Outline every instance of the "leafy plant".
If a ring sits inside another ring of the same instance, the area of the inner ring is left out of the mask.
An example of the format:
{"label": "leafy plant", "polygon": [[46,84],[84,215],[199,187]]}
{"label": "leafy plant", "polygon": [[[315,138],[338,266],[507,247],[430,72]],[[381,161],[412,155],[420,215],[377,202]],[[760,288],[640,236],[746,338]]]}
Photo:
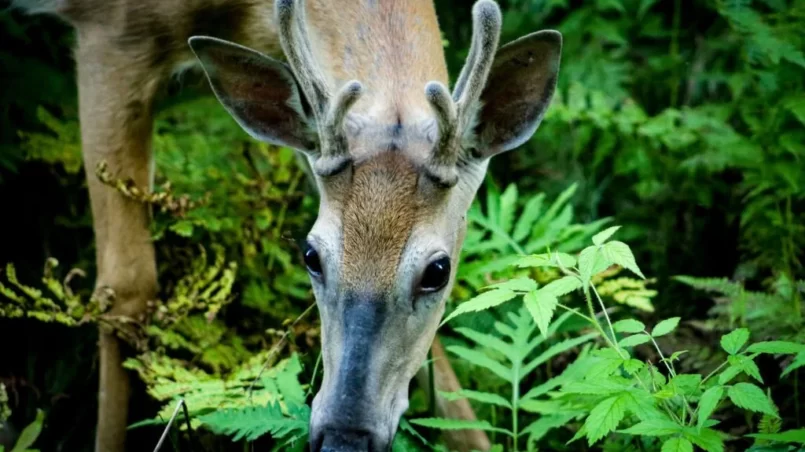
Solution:
{"label": "leafy plant", "polygon": [[[750,331],[740,327],[721,337],[721,346],[729,358],[708,375],[677,373],[674,363],[681,352],[665,355],[657,342],[658,338],[672,333],[680,323],[679,316],[658,322],[652,329],[635,319],[624,319],[613,323],[596,287],[593,277],[616,264],[644,278],[627,243],[611,239],[620,227],[614,226],[592,236],[593,245],[585,248],[576,256],[559,252],[521,257],[516,265],[559,268],[565,276],[542,287],[530,278],[519,278],[496,284],[492,289],[461,305],[447,317],[445,321],[469,312],[487,309],[507,303],[519,295],[524,295],[521,316],[511,318],[518,327],[501,331],[522,347],[528,343],[529,322],[531,330],[540,329],[543,338],[552,332],[549,327],[557,307],[567,312],[559,320],[574,315],[587,321],[597,333],[576,338],[581,343],[597,336],[605,345],[579,355],[575,362],[561,375],[528,392],[524,398],[538,413],[565,416],[560,426],[574,419],[585,420],[570,441],[586,438],[590,446],[613,434],[620,445],[631,443],[630,437],[642,437],[641,445],[655,443],[664,450],[691,450],[695,445],[709,452],[722,451],[728,435],[713,428],[719,423],[711,417],[729,400],[733,407],[779,419],[778,409],[765,390],[756,384],[765,384],[755,360],[761,354],[788,354],[800,356],[805,350],[805,344],[783,341],[768,341],[749,344]],[[522,360],[517,354],[510,358],[515,365],[508,369],[474,350],[460,349],[459,355],[480,364],[498,376],[514,381],[513,394],[519,394],[519,373],[515,372]],[[653,347],[661,358],[657,365],[636,359],[630,351],[644,344]],[[505,353],[509,345],[472,330],[461,333],[475,338],[482,345]],[[558,297],[575,291],[581,293],[586,303],[587,315],[559,301]],[[796,443],[801,431],[791,430],[780,433],[759,433],[759,439]],[[509,402],[492,394],[472,394],[476,400],[516,408],[521,399],[516,396]],[[429,419],[424,425],[440,428],[468,428]],[[472,428],[502,429],[487,423],[477,423]],[[515,437],[519,435],[516,419],[513,429],[502,430]],[[512,450],[519,450],[516,439]],[[559,389],[548,393],[546,387]]]}
{"label": "leafy plant", "polygon": [[[448,400],[468,399],[500,408],[509,412],[512,422],[511,427],[503,428],[495,427],[486,421],[449,420],[434,418],[412,419],[412,424],[441,429],[478,429],[503,433],[515,444],[528,434],[531,439],[543,435],[551,428],[564,424],[570,417],[547,417],[526,425],[519,424],[521,410],[528,411],[538,391],[532,391],[523,395],[521,385],[537,368],[559,354],[578,347],[596,337],[598,333],[590,333],[553,344],[534,356],[546,342],[547,337],[553,336],[571,316],[570,312],[564,314],[546,328],[543,334],[536,334],[537,329],[528,311],[523,307],[518,311],[508,312],[508,323],[495,322],[496,335],[486,334],[466,328],[459,328],[457,332],[469,339],[474,347],[456,345],[447,347],[448,351],[467,362],[490,372],[498,378],[510,384],[511,399],[506,400],[500,394],[466,389],[456,392],[444,392],[440,393]],[[547,392],[548,387],[540,389]]]}

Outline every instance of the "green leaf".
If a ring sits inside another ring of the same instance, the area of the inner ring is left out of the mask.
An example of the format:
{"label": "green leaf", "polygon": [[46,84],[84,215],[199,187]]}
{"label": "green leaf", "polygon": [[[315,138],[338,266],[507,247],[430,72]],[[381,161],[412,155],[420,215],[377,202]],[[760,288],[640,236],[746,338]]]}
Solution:
{"label": "green leaf", "polygon": [[673,318],[666,319],[658,323],[651,332],[651,336],[656,338],[670,333],[676,329],[680,321],[680,317],[671,317]]}
{"label": "green leaf", "polygon": [[443,325],[456,316],[470,312],[475,312],[485,310],[499,305],[517,296],[517,293],[508,289],[496,289],[481,294],[461,304],[446,318],[440,323]]}
{"label": "green leaf", "polygon": [[728,392],[728,396],[736,406],[753,411],[768,414],[775,417],[779,417],[776,409],[772,402],[760,388],[753,384],[749,383],[737,383],[729,388]]}
{"label": "green leaf", "polygon": [[483,403],[496,405],[511,409],[511,405],[510,402],[499,395],[491,393],[477,391],[465,389],[461,389],[454,392],[447,392],[439,391],[439,394],[447,400],[452,401],[466,399],[471,399]]}
{"label": "green leaf", "polygon": [[507,430],[494,427],[486,421],[478,420],[445,419],[443,418],[422,418],[420,419],[412,419],[408,421],[412,424],[419,425],[424,427],[442,430],[475,430],[494,431],[508,434],[512,434]]}
{"label": "green leaf", "polygon": [[760,342],[750,345],[747,349],[748,352],[753,353],[780,354],[797,354],[805,352],[805,344],[782,341],[769,341],[767,342]]}
{"label": "green leaf", "polygon": [[637,333],[641,332],[645,330],[645,326],[642,322],[632,319],[626,319],[618,321],[613,324],[613,328],[616,332],[629,333]]}
{"label": "green leaf", "polygon": [[599,246],[605,243],[615,232],[621,228],[621,226],[613,226],[598,233],[591,238],[594,244]]}
{"label": "green leaf", "polygon": [[515,262],[515,264],[518,268],[537,267],[549,267],[553,268],[561,266],[567,268],[573,268],[576,264],[576,259],[572,256],[566,253],[555,252],[548,254],[549,253],[527,255],[522,257]]}
{"label": "green leaf", "polygon": [[590,246],[581,251],[578,260],[578,265],[580,276],[585,287],[589,282],[592,276],[594,267],[599,254],[599,249],[595,246]]}
{"label": "green leaf", "polygon": [[753,437],[758,439],[772,441],[790,443],[794,443],[805,444],[805,427],[800,429],[796,429],[775,433],[766,433],[748,434],[747,436]]}
{"label": "green leaf", "polygon": [[538,219],[541,212],[545,196],[543,193],[541,193],[529,199],[523,209],[522,213],[517,221],[513,231],[512,238],[518,243],[527,238],[531,231],[536,220]]}
{"label": "green leaf", "polygon": [[697,428],[702,428],[707,420],[716,409],[720,401],[724,394],[724,390],[722,386],[714,386],[705,391],[702,395],[699,401],[697,423]]}
{"label": "green leaf", "polygon": [[553,281],[539,289],[539,292],[545,293],[557,298],[582,287],[582,284],[578,277],[570,275]]}
{"label": "green leaf", "polygon": [[15,445],[10,452],[24,452],[32,446],[41,433],[45,416],[45,412],[38,408],[35,420],[26,426],[20,434]]}
{"label": "green leaf", "polygon": [[801,367],[805,366],[805,352],[797,354],[792,363],[785,368],[781,374],[781,377],[784,377],[791,372]]}
{"label": "green leaf", "polygon": [[532,291],[537,289],[537,283],[530,278],[526,277],[521,277],[508,280],[503,282],[490,285],[485,288],[488,289],[505,289],[518,292],[525,292]]}
{"label": "green leaf", "polygon": [[666,436],[681,432],[682,428],[679,424],[667,419],[652,419],[643,421],[629,428],[617,431],[620,433],[632,435],[649,436]]}
{"label": "green leaf", "polygon": [[495,336],[482,333],[469,328],[456,328],[455,331],[459,333],[480,345],[500,352],[512,361],[516,361],[521,354],[511,344],[506,342]]}
{"label": "green leaf", "polygon": [[628,399],[622,394],[606,399],[597,404],[591,411],[584,425],[587,434],[588,442],[590,446],[605,436],[617,427],[624,416]]}
{"label": "green leaf", "polygon": [[702,378],[701,374],[678,374],[669,381],[669,386],[673,387],[677,394],[688,395],[694,395],[701,382]]}
{"label": "green leaf", "polygon": [[623,347],[632,347],[649,342],[651,339],[651,337],[645,334],[638,334],[629,336],[619,341],[619,345]]}
{"label": "green leaf", "polygon": [[748,339],[750,334],[748,329],[744,328],[739,328],[726,335],[722,336],[720,343],[724,350],[731,355],[738,353]]}
{"label": "green leaf", "polygon": [[521,374],[521,378],[526,376],[538,366],[548,361],[555,356],[565,352],[586,342],[594,338],[599,336],[599,333],[594,332],[581,336],[570,338],[552,345],[547,349],[527,364],[522,367]]}
{"label": "green leaf", "polygon": [[501,378],[507,381],[511,381],[512,377],[512,371],[497,361],[491,358],[482,352],[475,350],[469,349],[465,347],[455,345],[446,347],[447,350],[459,357],[473,364],[487,369],[491,371]]}
{"label": "green leaf", "polygon": [[662,445],[661,452],[693,452],[693,446],[691,442],[684,438],[678,437],[667,439]]}
{"label": "green leaf", "polygon": [[723,452],[723,441],[718,432],[709,428],[703,428],[699,429],[692,427],[687,427],[683,432],[684,437],[696,445],[708,452]]}
{"label": "green leaf", "polygon": [[730,366],[722,372],[719,376],[718,380],[719,384],[724,385],[726,384],[743,371],[740,367]]}
{"label": "green leaf", "polygon": [[743,372],[763,384],[763,381],[759,369],[752,359],[749,357],[741,355],[736,355],[732,356],[729,356],[728,361],[732,366],[739,369]]}
{"label": "green leaf", "polygon": [[555,296],[537,291],[527,293],[524,297],[524,304],[533,318],[543,336],[547,337],[549,324],[556,308],[558,301]]}
{"label": "green leaf", "polygon": [[607,243],[601,247],[601,252],[604,258],[608,261],[621,266],[631,271],[644,279],[646,278],[642,273],[637,265],[631,250],[627,244],[619,241],[613,241]]}

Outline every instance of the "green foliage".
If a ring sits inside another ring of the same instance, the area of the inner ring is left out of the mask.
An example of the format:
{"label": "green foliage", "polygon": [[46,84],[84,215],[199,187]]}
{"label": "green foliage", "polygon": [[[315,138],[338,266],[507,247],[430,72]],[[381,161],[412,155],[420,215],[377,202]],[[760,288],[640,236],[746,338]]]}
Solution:
{"label": "green foliage", "polygon": [[[455,331],[468,339],[471,346],[455,345],[446,347],[448,351],[472,365],[490,372],[508,384],[511,397],[507,399],[496,393],[463,389],[456,392],[441,394],[448,400],[469,399],[478,403],[490,405],[495,410],[507,411],[512,420],[511,427],[495,427],[486,421],[475,421],[428,418],[411,420],[412,424],[444,430],[477,429],[505,434],[514,446],[524,438],[529,442],[534,441],[552,429],[560,426],[569,419],[564,414],[560,416],[543,416],[528,424],[521,423],[525,417],[520,413],[537,412],[541,409],[534,399],[539,394],[535,391],[521,392],[521,386],[539,366],[544,365],[560,354],[577,349],[598,336],[595,332],[558,342],[546,347],[548,338],[552,338],[571,316],[570,312],[563,314],[550,324],[542,334],[537,334],[537,328],[528,309],[521,306],[519,310],[507,312],[508,323],[496,322],[494,326],[496,334],[488,334],[466,328],[459,328]],[[553,379],[542,385],[545,391],[559,379]]]}
{"label": "green foliage", "polygon": [[[41,410],[37,410],[36,418],[22,430],[10,452],[38,452],[38,449],[33,449],[31,448],[41,433],[45,417],[45,413]],[[0,452],[4,452],[4,446],[0,445]]]}
{"label": "green foliage", "polygon": [[[722,452],[729,435],[714,428],[719,424],[712,417],[728,400],[735,408],[764,415],[761,433],[752,437],[779,443],[796,442],[800,433],[795,430],[781,434],[768,431],[781,414],[767,391],[750,381],[733,381],[743,375],[764,384],[755,361],[762,354],[798,354],[804,352],[805,344],[778,340],[750,343],[750,329],[738,328],[722,336],[720,342],[729,358],[708,374],[678,373],[674,364],[676,353],[668,359],[656,341],[672,334],[681,325],[679,316],[663,320],[650,329],[636,319],[625,319],[612,323],[603,301],[596,290],[594,276],[614,264],[623,266],[643,277],[627,244],[610,240],[617,229],[612,227],[592,238],[593,245],[581,250],[577,258],[557,253],[532,257],[527,261],[532,265],[560,268],[564,275],[554,290],[558,296],[579,291],[586,303],[587,315],[557,301],[557,297],[538,293],[549,288],[550,284],[538,289],[538,282],[520,278],[497,284],[491,291],[509,291],[503,302],[483,304],[471,299],[473,310],[490,309],[512,299],[517,292],[526,294],[518,311],[509,313],[511,325],[495,324],[496,328],[508,341],[470,329],[456,329],[476,343],[476,348],[456,347],[448,348],[452,353],[512,384],[511,402],[496,394],[464,391],[462,395],[478,402],[510,410],[513,428],[509,429],[483,421],[467,427],[503,432],[511,437],[511,450],[519,450],[519,436],[532,430],[540,433],[526,442],[529,448],[544,435],[547,426],[562,426],[574,419],[583,420],[570,442],[586,438],[589,447],[602,442],[625,447],[638,441],[657,450],[692,451],[695,446],[710,452]],[[600,340],[592,349],[586,350],[561,374],[521,394],[522,378],[548,359],[541,356],[523,366],[524,357],[533,350],[532,344],[542,342],[553,335],[558,327],[573,316],[586,320],[595,332],[553,344],[544,354],[550,357],[595,338]],[[660,357],[661,367],[632,357],[642,344],[651,345]],[[528,427],[518,431],[518,409],[544,415]],[[436,428],[458,428],[458,424],[430,419],[424,425]],[[551,324],[557,305],[567,312]],[[531,341],[530,336],[538,328],[544,333]],[[449,318],[469,311],[461,306]],[[548,415],[559,422],[554,425],[545,419]],[[619,334],[632,334],[619,339]],[[613,242],[617,253],[611,252]]]}
{"label": "green foliage", "polygon": [[805,341],[805,321],[799,314],[805,301],[805,284],[801,281],[792,281],[782,274],[769,286],[768,291],[747,290],[742,282],[729,280],[725,278],[700,278],[688,276],[677,276],[673,279],[696,289],[714,294],[717,302],[709,312],[715,329],[725,330],[737,324],[746,326],[758,335],[777,337],[792,341]]}

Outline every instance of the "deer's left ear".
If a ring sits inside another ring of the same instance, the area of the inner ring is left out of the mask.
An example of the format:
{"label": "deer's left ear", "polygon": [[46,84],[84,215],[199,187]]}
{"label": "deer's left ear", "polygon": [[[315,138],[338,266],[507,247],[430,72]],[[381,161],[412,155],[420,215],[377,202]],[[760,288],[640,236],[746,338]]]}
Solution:
{"label": "deer's left ear", "polygon": [[480,109],[475,130],[476,148],[482,158],[488,157],[518,147],[532,137],[540,123],[552,99],[556,86],[560,63],[562,44],[562,36],[558,31],[546,30],[528,35],[507,44],[498,50],[480,101]]}

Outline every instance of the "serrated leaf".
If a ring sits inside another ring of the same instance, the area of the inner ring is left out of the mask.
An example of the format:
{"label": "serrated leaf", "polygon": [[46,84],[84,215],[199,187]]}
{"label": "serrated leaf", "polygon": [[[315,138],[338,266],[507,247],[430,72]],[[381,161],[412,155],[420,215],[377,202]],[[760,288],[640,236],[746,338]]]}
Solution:
{"label": "serrated leaf", "polygon": [[722,386],[714,386],[705,391],[702,395],[699,401],[697,423],[697,428],[702,428],[707,420],[715,410],[724,394],[724,390]]}
{"label": "serrated leaf", "polygon": [[797,354],[805,352],[805,344],[801,344],[783,341],[769,341],[765,342],[760,342],[750,345],[747,349],[748,352],[753,353],[780,354]]}
{"label": "serrated leaf", "polygon": [[805,444],[805,427],[800,429],[796,429],[775,433],[766,433],[748,434],[747,436],[753,437],[758,439],[772,441],[788,443],[794,443]]}
{"label": "serrated leaf", "polygon": [[557,298],[549,294],[543,293],[540,291],[534,291],[526,294],[523,299],[526,307],[533,318],[543,336],[547,337],[549,324],[558,303]]}
{"label": "serrated leaf", "polygon": [[601,245],[605,243],[615,232],[621,228],[621,226],[613,226],[606,229],[596,234],[592,237],[592,240],[595,245]]}
{"label": "serrated leaf", "polygon": [[648,335],[644,334],[638,334],[629,336],[621,340],[618,344],[623,347],[632,347],[649,342],[651,339]]}
{"label": "serrated leaf", "polygon": [[763,384],[763,381],[759,369],[752,359],[746,356],[740,355],[736,355],[732,356],[729,356],[728,361],[730,365],[741,370],[743,372]]}
{"label": "serrated leaf", "polygon": [[671,317],[673,318],[666,319],[658,323],[654,328],[651,333],[652,337],[659,337],[670,333],[676,329],[680,321],[680,317]]}
{"label": "serrated leaf", "polygon": [[693,446],[691,442],[684,438],[678,437],[667,439],[662,445],[661,452],[693,452]]}
{"label": "serrated leaf", "polygon": [[627,244],[619,241],[614,241],[604,244],[601,248],[601,253],[606,260],[610,262],[621,266],[631,271],[645,280],[645,277],[640,270],[636,262],[631,250]]}
{"label": "serrated leaf", "polygon": [[748,329],[744,328],[739,328],[726,335],[722,336],[720,343],[724,350],[731,355],[734,355],[739,352],[748,339],[750,334]]}
{"label": "serrated leaf", "polygon": [[590,246],[581,251],[578,260],[578,266],[581,278],[584,285],[588,284],[593,274],[593,269],[595,266],[599,254],[599,250],[597,246]]}
{"label": "serrated leaf", "polygon": [[753,411],[768,414],[775,417],[779,417],[776,408],[763,391],[762,389],[751,383],[737,383],[729,388],[728,392],[728,396],[736,406]]}
{"label": "serrated leaf", "polygon": [[739,367],[734,366],[730,366],[726,369],[719,375],[718,380],[719,384],[724,385],[731,381],[735,376],[739,375],[743,370]]}
{"label": "serrated leaf", "polygon": [[591,411],[584,425],[587,432],[588,443],[590,446],[605,436],[610,432],[616,429],[620,421],[624,418],[627,402],[626,398],[621,394],[606,399],[598,403]]}
{"label": "serrated leaf", "polygon": [[693,427],[689,427],[683,430],[683,436],[694,444],[708,452],[723,452],[723,441],[718,432],[709,428],[704,428],[698,429]]}
{"label": "serrated leaf", "polygon": [[631,375],[635,375],[637,372],[645,367],[645,364],[641,361],[634,359],[628,359],[623,362],[624,371]]}
{"label": "serrated leaf", "polygon": [[577,289],[581,288],[582,284],[578,277],[570,275],[553,281],[539,289],[539,292],[551,295],[557,298],[567,294]]}
{"label": "serrated leaf", "polygon": [[537,283],[529,277],[520,277],[487,286],[485,289],[505,289],[518,292],[525,292],[532,291],[537,289]]}
{"label": "serrated leaf", "polygon": [[480,311],[497,306],[517,296],[517,293],[508,289],[496,289],[481,294],[461,304],[446,318],[442,321],[442,325],[459,315],[467,313]]}
{"label": "serrated leaf", "polygon": [[641,332],[645,330],[645,326],[642,322],[632,319],[625,319],[616,322],[612,325],[614,330],[617,332],[628,333],[637,333]]}
{"label": "serrated leaf", "polygon": [[496,405],[511,409],[511,405],[509,401],[496,394],[465,389],[461,389],[454,392],[447,392],[439,391],[439,394],[447,400],[452,401],[465,399],[469,399],[483,403]]}
{"label": "serrated leaf", "polygon": [[688,395],[694,395],[703,377],[699,374],[679,374],[669,380],[669,386],[673,387],[677,394]]}
{"label": "serrated leaf", "polygon": [[643,421],[629,428],[617,431],[620,433],[632,435],[649,436],[665,436],[674,434],[682,431],[682,427],[673,421],[666,419],[652,419],[650,420]]}

